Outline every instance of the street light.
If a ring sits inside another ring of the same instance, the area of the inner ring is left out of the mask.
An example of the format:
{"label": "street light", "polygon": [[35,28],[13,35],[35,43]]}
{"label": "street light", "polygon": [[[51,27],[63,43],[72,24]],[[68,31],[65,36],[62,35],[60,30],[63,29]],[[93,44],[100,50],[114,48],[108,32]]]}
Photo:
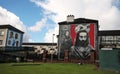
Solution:
{"label": "street light", "polygon": [[50,50],[51,58],[51,63],[53,61],[53,57],[54,51],[53,44],[54,46],[54,38],[55,34],[53,34],[52,41],[52,49]]}
{"label": "street light", "polygon": [[53,49],[54,42],[54,38],[55,34],[53,34],[52,41],[52,47]]}

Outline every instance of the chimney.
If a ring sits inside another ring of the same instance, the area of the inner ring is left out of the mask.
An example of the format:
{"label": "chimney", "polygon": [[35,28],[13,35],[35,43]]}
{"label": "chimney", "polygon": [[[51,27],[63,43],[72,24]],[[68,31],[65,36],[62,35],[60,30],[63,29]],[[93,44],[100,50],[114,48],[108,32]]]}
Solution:
{"label": "chimney", "polygon": [[74,15],[68,15],[67,18],[67,22],[74,22]]}

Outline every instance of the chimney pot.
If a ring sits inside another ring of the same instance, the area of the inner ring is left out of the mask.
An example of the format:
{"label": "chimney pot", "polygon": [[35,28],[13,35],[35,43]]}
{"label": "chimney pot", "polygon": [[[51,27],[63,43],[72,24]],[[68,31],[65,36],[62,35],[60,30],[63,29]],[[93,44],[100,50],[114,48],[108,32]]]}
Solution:
{"label": "chimney pot", "polygon": [[74,15],[68,15],[67,18],[67,22],[74,22]]}

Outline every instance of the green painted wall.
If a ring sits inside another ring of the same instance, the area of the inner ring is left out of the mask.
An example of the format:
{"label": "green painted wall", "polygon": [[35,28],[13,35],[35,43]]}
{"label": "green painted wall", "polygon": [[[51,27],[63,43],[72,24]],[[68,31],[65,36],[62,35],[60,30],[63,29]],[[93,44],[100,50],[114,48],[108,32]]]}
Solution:
{"label": "green painted wall", "polygon": [[116,70],[120,71],[120,49],[113,48],[115,49],[111,50],[100,50],[100,68],[103,69],[112,70]]}

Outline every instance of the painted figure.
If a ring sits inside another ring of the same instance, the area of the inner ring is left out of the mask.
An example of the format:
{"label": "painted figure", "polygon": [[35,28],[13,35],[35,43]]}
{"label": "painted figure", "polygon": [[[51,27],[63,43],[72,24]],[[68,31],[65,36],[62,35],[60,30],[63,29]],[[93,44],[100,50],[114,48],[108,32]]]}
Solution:
{"label": "painted figure", "polygon": [[72,41],[68,30],[66,30],[65,32],[64,30],[64,35],[62,45],[61,49],[62,47],[62,50],[67,50],[71,49],[72,43]]}
{"label": "painted figure", "polygon": [[83,24],[85,25],[79,24],[81,25],[76,26],[75,30],[76,34],[76,38],[75,39],[74,44],[71,48],[71,53],[70,54],[78,57],[83,59],[87,59],[90,55],[90,51],[93,49],[91,45],[90,46],[90,42],[89,35],[88,34],[90,30],[89,26],[91,25],[87,24]]}
{"label": "painted figure", "polygon": [[75,44],[72,48],[72,52],[75,53],[76,56],[83,59],[87,59],[88,58],[90,54],[90,50],[92,50],[92,48],[89,43],[89,39],[88,34],[85,30],[83,31],[79,31],[77,34],[77,35],[76,39]]}

